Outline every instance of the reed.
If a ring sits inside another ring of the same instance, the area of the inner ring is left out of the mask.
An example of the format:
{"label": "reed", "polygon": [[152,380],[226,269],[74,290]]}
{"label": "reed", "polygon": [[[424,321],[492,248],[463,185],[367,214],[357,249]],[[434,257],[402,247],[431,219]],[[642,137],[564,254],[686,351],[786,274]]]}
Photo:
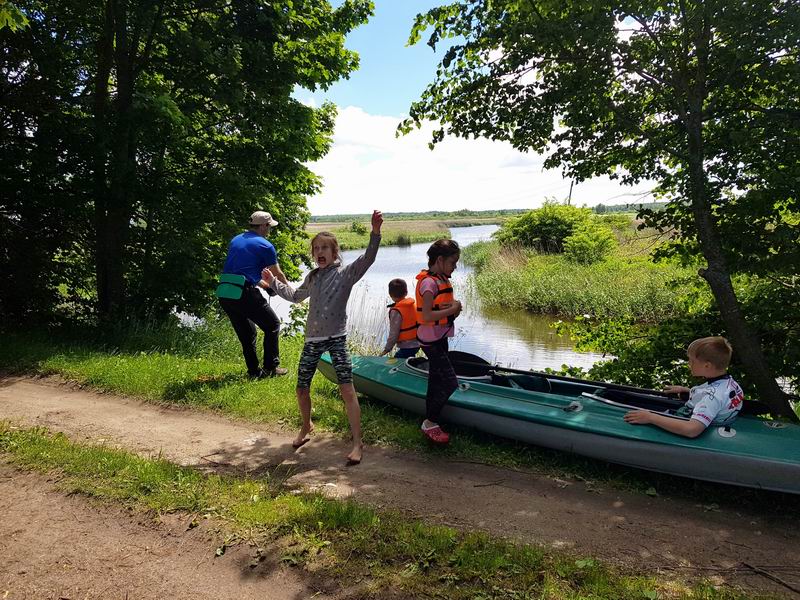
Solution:
{"label": "reed", "polygon": [[632,253],[629,247],[622,248],[611,259],[591,265],[577,265],[558,255],[541,255],[517,248],[503,249],[497,242],[476,244],[466,250],[465,257],[476,269],[475,284],[482,301],[486,305],[570,317],[588,315],[598,318],[630,318],[642,322],[654,322],[677,313],[676,290],[681,280],[694,274],[690,269],[670,264],[654,264],[642,253]]}

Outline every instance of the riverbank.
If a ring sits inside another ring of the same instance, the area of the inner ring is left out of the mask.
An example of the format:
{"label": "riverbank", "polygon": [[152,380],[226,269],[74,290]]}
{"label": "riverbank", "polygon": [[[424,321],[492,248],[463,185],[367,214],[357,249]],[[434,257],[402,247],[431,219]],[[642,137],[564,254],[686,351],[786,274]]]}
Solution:
{"label": "riverbank", "polygon": [[[643,598],[646,591],[662,598],[766,598],[769,581],[744,568],[727,568],[723,565],[794,563],[796,522],[789,514],[768,518],[760,508],[742,506],[728,499],[708,508],[678,498],[617,492],[591,481],[540,478],[528,472],[495,469],[469,461],[367,448],[367,461],[353,470],[342,463],[346,442],[318,435],[298,452],[290,448],[291,433],[204,413],[166,408],[48,382],[11,379],[0,392],[0,419],[12,417],[20,426],[0,426],[0,452],[18,467],[43,473],[67,493],[85,495],[134,510],[123,519],[146,513],[168,514],[169,521],[184,524],[177,536],[199,525],[214,534],[197,556],[236,554],[244,572],[270,574],[279,565],[301,567],[288,573],[301,583],[326,580],[325,593],[337,598],[338,587],[361,589],[361,598],[407,597],[490,598]],[[47,523],[47,536],[63,537],[60,520]],[[750,593],[740,593],[723,583],[747,584]],[[692,532],[692,544],[687,543],[677,520]],[[41,429],[43,425],[64,433],[54,436]],[[715,582],[702,581],[711,567]],[[25,528],[29,537],[37,534],[35,525]],[[158,554],[170,553],[162,542]],[[85,556],[72,564],[80,569]]]}
{"label": "riverbank", "polygon": [[[407,246],[418,243],[432,242],[438,239],[451,238],[450,227],[466,227],[497,224],[502,223],[503,218],[499,217],[483,218],[454,218],[441,219],[386,219],[382,227],[382,245],[391,246]],[[306,227],[307,234],[311,237],[321,231],[328,231],[335,234],[342,250],[366,248],[369,240],[368,220],[361,221],[357,220],[349,222],[311,222]]]}
{"label": "riverbank", "polygon": [[[379,505],[389,498],[400,500],[419,484],[418,506],[431,507],[430,489],[450,490],[435,496],[449,506],[449,497],[491,496],[492,511],[504,507],[510,512],[490,518],[486,510],[475,512],[472,508],[486,502],[476,498],[458,508],[442,506],[433,520],[438,528],[444,515],[460,515],[455,521],[480,527],[496,522],[497,534],[504,537],[510,521],[519,532],[521,500],[531,512],[530,531],[543,531],[537,516],[553,509],[554,539],[564,539],[563,528],[575,525],[576,511],[562,510],[573,502],[587,507],[595,519],[601,507],[587,501],[596,497],[602,506],[619,501],[629,520],[633,505],[662,498],[681,503],[684,523],[688,506],[707,506],[720,511],[748,511],[758,521],[765,506],[787,518],[796,519],[796,501],[783,495],[744,490],[639,472],[452,428],[453,442],[448,449],[432,448],[421,440],[417,418],[362,397],[365,461],[352,476],[342,462],[348,429],[336,387],[318,376],[311,387],[318,435],[303,451],[323,462],[301,469],[288,443],[298,423],[294,392],[297,359],[303,341],[294,337],[281,339],[282,363],[291,370],[287,377],[255,382],[244,379],[238,345],[227,323],[207,317],[202,326],[190,329],[171,324],[123,329],[62,328],[48,331],[5,332],[0,361],[4,373],[55,374],[87,388],[143,399],[154,408],[141,407],[106,396],[88,398],[86,405],[63,404],[70,393],[64,390],[50,408],[25,397],[7,377],[3,388],[29,412],[30,422],[67,432],[71,439],[53,438],[43,431],[5,431],[6,451],[45,462],[42,471],[74,472],[80,492],[159,511],[161,505],[146,504],[153,499],[171,508],[204,514],[205,503],[218,508],[220,503],[206,496],[207,482],[174,466],[143,463],[136,457],[118,459],[72,443],[87,438],[100,443],[171,455],[169,439],[198,454],[189,463],[203,468],[219,466],[221,474],[243,471],[286,479],[310,468],[324,478],[314,484],[327,489],[326,481],[350,480],[350,489],[374,490]],[[436,568],[436,572],[463,578],[470,593],[497,588],[523,593],[516,585],[523,580],[535,597],[640,598],[643,589],[667,598],[752,598],[727,588],[718,594],[704,584],[693,588],[653,572],[633,581],[598,560],[606,553],[596,548],[583,553],[587,558],[526,545],[522,557],[531,552],[552,562],[540,563],[538,583],[516,578],[515,570],[533,568],[528,562],[510,558],[518,552],[492,536],[479,544],[493,550],[480,558],[493,566],[511,560],[513,569],[477,580],[470,562],[466,572]],[[366,508],[333,503],[330,510],[346,519],[300,529],[298,564],[324,558],[323,572],[352,574],[351,567],[365,568],[363,563],[342,558],[362,551],[347,540],[385,534],[349,517],[366,514],[373,522],[396,523],[390,518]],[[426,536],[431,527],[403,520],[395,524],[400,530],[426,533],[413,543],[405,534],[387,538],[384,557],[358,576],[373,578],[373,569],[394,586],[405,570],[451,564],[476,538],[448,529],[442,534],[448,542],[442,548]],[[232,447],[204,431],[201,420],[236,418],[243,428],[269,437],[241,433]],[[411,451],[418,461],[441,461],[441,472],[423,476],[396,454]],[[256,490],[238,505],[224,505],[224,521],[255,509],[247,498],[267,496]],[[496,496],[507,484],[523,496],[500,504]],[[265,481],[245,479],[231,483],[231,490],[256,488]],[[479,480],[466,477],[465,464],[471,469],[508,469],[500,473],[487,471]],[[547,490],[525,491],[525,482],[547,480]],[[318,505],[297,509],[319,524]],[[297,494],[282,489],[269,498],[284,501]],[[273,532],[268,523],[250,522],[251,530]],[[386,465],[381,477],[369,469],[372,461]],[[182,435],[167,424],[174,417],[182,421]],[[608,540],[608,531],[599,522],[598,539]],[[597,568],[603,580],[586,573],[587,567]],[[238,467],[249,456],[258,464]],[[669,522],[658,531],[678,531]],[[557,582],[555,588],[542,587],[544,580]],[[374,488],[379,479],[392,488]],[[4,400],[5,415],[15,404]],[[430,589],[453,582],[437,580]],[[558,525],[558,514],[571,523]],[[651,519],[652,506],[641,513]],[[229,530],[237,536],[241,522]],[[698,518],[705,519],[705,509],[699,508]],[[561,494],[581,496],[556,500]],[[280,543],[281,537],[261,540]],[[172,491],[188,494],[176,499]],[[139,414],[116,414],[122,409]],[[140,416],[151,409],[151,419]],[[419,589],[408,587],[410,597]],[[306,550],[311,539],[314,552]],[[543,504],[533,502],[540,494]]]}
{"label": "riverbank", "polygon": [[[46,331],[6,332],[0,352],[0,372],[7,374],[56,375],[97,390],[139,398],[147,402],[209,410],[231,417],[286,427],[291,431],[300,426],[295,397],[296,369],[303,342],[302,337],[281,337],[281,362],[290,370],[286,377],[254,382],[245,377],[239,345],[227,321],[210,315],[205,318],[202,325],[191,329],[172,323],[112,331],[80,327]],[[484,435],[468,429],[452,428],[453,440],[446,449],[432,449],[420,434],[418,417],[367,398],[362,398],[362,429],[365,443],[477,462],[504,468],[524,469],[545,477],[572,478],[641,493],[653,490],[710,503],[733,497],[742,505],[761,502],[758,491],[737,489],[635,470]],[[314,378],[311,390],[314,401],[314,420],[317,430],[345,440],[349,435],[349,427],[343,411],[337,387],[319,375]]]}
{"label": "riverbank", "polygon": [[697,275],[696,271],[675,264],[653,263],[646,248],[634,242],[620,245],[608,259],[589,265],[575,264],[561,254],[542,254],[516,247],[505,248],[497,242],[480,242],[472,245],[463,252],[463,260],[473,267],[475,288],[486,306],[571,318],[581,316],[602,319],[624,319],[642,323],[655,323],[678,312],[677,296],[683,279]]}

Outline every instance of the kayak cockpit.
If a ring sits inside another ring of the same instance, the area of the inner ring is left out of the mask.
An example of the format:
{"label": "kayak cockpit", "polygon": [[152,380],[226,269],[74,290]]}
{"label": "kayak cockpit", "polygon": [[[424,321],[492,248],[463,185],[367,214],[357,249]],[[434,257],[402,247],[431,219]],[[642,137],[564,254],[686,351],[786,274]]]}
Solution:
{"label": "kayak cockpit", "polygon": [[[639,408],[656,412],[675,411],[683,405],[684,401],[657,391],[610,383],[598,382],[532,371],[530,372],[494,365],[475,355],[457,351],[450,351],[451,362],[459,379],[477,383],[483,383],[498,387],[537,393],[551,394],[577,398],[591,398],[620,408],[631,409]],[[767,407],[758,401],[746,401],[741,414],[759,415],[768,412]],[[411,369],[426,375],[428,371],[428,362],[425,356],[406,359],[406,363]]]}

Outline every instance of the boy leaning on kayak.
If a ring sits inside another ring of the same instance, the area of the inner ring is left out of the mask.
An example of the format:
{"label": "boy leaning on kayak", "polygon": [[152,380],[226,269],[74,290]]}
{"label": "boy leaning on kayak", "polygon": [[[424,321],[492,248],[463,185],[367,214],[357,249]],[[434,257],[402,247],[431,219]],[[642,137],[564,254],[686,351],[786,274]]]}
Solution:
{"label": "boy leaning on kayak", "polygon": [[732,356],[732,347],[724,337],[715,336],[696,339],[688,346],[687,353],[689,366],[693,376],[704,378],[705,382],[692,388],[670,385],[665,388],[665,392],[688,397],[687,403],[676,412],[678,416],[688,417],[688,421],[644,410],[637,410],[626,413],[623,418],[627,422],[634,425],[651,424],[676,434],[692,438],[697,437],[711,425],[728,425],[735,419],[742,407],[744,397],[741,386],[726,372]]}

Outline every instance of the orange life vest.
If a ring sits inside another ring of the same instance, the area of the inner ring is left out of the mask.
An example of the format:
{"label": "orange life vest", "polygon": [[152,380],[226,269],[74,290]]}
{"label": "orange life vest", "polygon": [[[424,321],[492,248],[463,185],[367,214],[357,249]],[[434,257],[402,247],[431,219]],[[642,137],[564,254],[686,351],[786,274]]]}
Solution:
{"label": "orange life vest", "polygon": [[417,313],[414,298],[406,297],[399,301],[388,305],[389,310],[397,310],[400,314],[402,318],[399,335],[397,339],[398,342],[412,340],[416,340],[417,320]]}
{"label": "orange life vest", "polygon": [[432,310],[442,310],[446,304],[452,304],[454,300],[452,286],[449,280],[445,276],[438,274],[434,274],[425,268],[416,277],[417,281],[415,293],[416,300],[417,322],[418,325],[435,325],[446,326],[453,323],[455,319],[453,315],[429,322],[423,321],[422,312],[423,300],[420,290],[420,285],[424,279],[431,277],[436,281],[438,289],[434,296],[434,302]]}

